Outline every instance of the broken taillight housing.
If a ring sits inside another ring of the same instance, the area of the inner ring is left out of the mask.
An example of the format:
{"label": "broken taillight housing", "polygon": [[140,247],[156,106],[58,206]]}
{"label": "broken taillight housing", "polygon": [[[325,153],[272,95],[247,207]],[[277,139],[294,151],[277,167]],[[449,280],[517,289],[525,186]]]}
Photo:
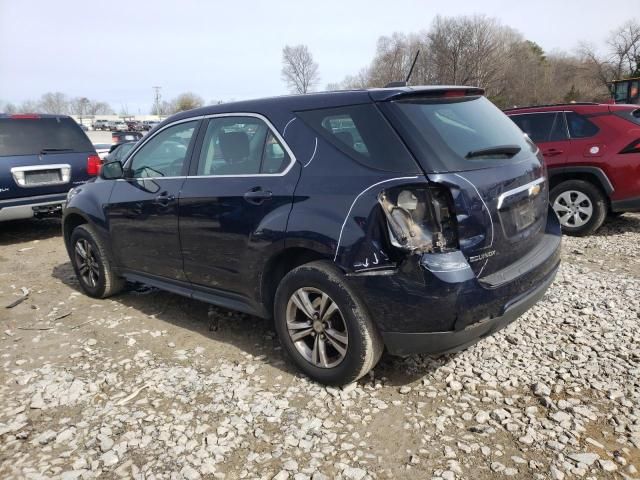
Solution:
{"label": "broken taillight housing", "polygon": [[382,192],[378,199],[386,216],[391,242],[395,247],[411,252],[419,253],[447,251],[458,247],[458,240],[456,232],[455,217],[452,211],[450,193],[446,188],[431,185],[427,186],[405,186],[388,189]]}

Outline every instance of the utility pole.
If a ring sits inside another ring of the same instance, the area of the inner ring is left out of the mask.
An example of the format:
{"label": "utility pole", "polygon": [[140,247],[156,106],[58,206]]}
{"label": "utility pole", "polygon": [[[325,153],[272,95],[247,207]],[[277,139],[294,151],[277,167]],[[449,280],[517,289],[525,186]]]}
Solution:
{"label": "utility pole", "polygon": [[153,86],[155,87],[151,87],[155,90],[155,110],[156,114],[160,119],[160,99],[161,97],[160,92],[161,86]]}

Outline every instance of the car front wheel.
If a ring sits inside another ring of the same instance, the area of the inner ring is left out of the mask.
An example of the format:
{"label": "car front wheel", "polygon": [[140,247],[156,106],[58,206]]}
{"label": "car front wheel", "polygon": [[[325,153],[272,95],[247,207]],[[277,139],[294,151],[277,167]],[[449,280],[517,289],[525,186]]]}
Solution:
{"label": "car front wheel", "polygon": [[550,193],[550,201],[553,209],[558,217],[564,233],[575,236],[584,236],[592,234],[601,226],[607,215],[607,202],[605,197],[598,187],[589,182],[581,180],[570,180],[561,183],[552,189]]}
{"label": "car front wheel", "polygon": [[70,256],[73,267],[81,287],[86,294],[95,298],[105,298],[119,292],[125,286],[125,281],[115,274],[113,262],[101,240],[92,226],[84,224],[74,229],[70,239]]}
{"label": "car front wheel", "polygon": [[316,261],[297,267],[285,276],[277,289],[274,308],[275,326],[281,343],[298,368],[314,380],[328,385],[342,385],[355,381],[367,373],[376,365],[383,351],[382,340],[364,305],[344,280],[343,274],[332,263],[325,261]]}

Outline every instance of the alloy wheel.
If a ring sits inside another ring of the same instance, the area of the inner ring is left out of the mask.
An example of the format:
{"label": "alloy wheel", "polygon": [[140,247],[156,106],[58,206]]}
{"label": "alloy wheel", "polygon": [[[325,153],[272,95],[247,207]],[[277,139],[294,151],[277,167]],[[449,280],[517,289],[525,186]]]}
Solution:
{"label": "alloy wheel", "polygon": [[89,241],[81,237],[75,244],[75,260],[79,275],[82,281],[91,288],[95,288],[98,284],[100,277],[100,265],[97,258],[95,250]]}
{"label": "alloy wheel", "polygon": [[553,209],[558,217],[562,226],[574,228],[582,227],[592,218],[593,212],[593,205],[589,197],[582,192],[575,190],[568,190],[559,194],[556,198],[553,204]]}
{"label": "alloy wheel", "polygon": [[303,287],[295,291],[291,296],[288,302],[286,312],[286,325],[289,336],[296,349],[306,361],[319,368],[333,368],[342,362],[347,354],[348,344],[348,333],[345,321],[336,303],[325,293],[318,289],[309,287]]}

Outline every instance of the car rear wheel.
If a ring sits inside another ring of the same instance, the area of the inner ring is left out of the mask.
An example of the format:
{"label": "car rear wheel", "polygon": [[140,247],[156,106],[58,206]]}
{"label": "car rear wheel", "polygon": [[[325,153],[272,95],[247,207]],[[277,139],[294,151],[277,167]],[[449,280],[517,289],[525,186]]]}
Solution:
{"label": "car rear wheel", "polygon": [[114,273],[113,262],[99,237],[91,226],[85,224],[73,229],[70,240],[71,249],[70,256],[73,267],[81,287],[86,294],[95,298],[105,298],[115,294],[122,290],[126,281]]}
{"label": "car rear wheel", "polygon": [[342,273],[332,263],[325,261],[316,261],[297,267],[284,277],[277,289],[274,308],[275,326],[281,343],[298,368],[314,380],[328,385],[342,385],[355,381],[367,373],[376,365],[383,351],[382,340],[364,305],[347,284]]}
{"label": "car rear wheel", "polygon": [[607,214],[607,204],[605,196],[596,186],[589,182],[581,180],[570,180],[561,183],[552,189],[550,196],[550,201],[553,209],[558,217],[564,233],[575,236],[585,236],[594,233],[603,223]]}

